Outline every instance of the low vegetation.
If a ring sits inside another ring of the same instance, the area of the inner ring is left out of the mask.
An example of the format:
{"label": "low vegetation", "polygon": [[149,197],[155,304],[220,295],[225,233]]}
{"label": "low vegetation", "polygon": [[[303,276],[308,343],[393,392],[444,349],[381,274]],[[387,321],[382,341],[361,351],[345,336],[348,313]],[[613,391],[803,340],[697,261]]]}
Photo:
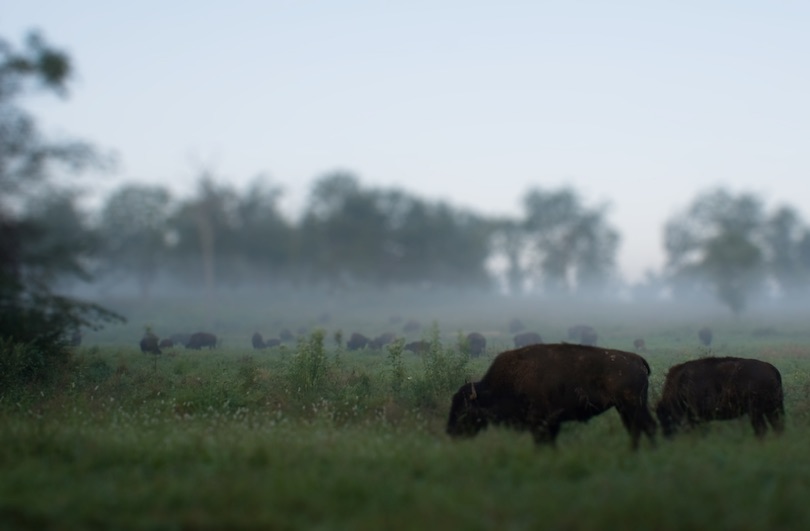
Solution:
{"label": "low vegetation", "polygon": [[[441,336],[436,326],[423,334],[432,346],[420,355],[404,350],[401,339],[380,350],[347,351],[331,339],[333,335],[317,329],[294,343],[263,350],[252,350],[246,333],[244,347],[225,346],[209,351],[171,349],[161,355],[142,354],[136,345],[78,347],[53,379],[39,384],[7,385],[0,393],[0,519],[6,527],[47,529],[128,528],[416,529],[427,528],[480,529],[622,529],[793,529],[810,527],[806,501],[810,493],[810,464],[805,455],[810,431],[809,343],[776,337],[715,348],[770,361],[782,372],[786,392],[787,428],[783,435],[756,440],[747,419],[714,423],[653,447],[645,441],[634,454],[616,412],[609,411],[585,424],[565,424],[556,448],[536,448],[529,435],[495,428],[470,441],[452,441],[443,433],[451,395],[465,379],[481,377],[498,348],[478,359],[468,359],[451,335]],[[651,402],[657,400],[668,367],[682,360],[710,354],[699,346],[665,342],[666,330],[648,341],[646,356],[653,368]],[[620,339],[614,332],[610,340],[632,344],[632,334]]]}

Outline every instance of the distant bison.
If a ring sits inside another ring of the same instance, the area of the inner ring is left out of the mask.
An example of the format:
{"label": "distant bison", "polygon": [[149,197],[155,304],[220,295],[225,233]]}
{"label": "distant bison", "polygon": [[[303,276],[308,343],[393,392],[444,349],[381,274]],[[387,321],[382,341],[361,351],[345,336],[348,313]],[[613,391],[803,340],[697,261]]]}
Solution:
{"label": "distant bison", "polygon": [[466,342],[470,357],[478,357],[485,353],[487,342],[485,336],[476,332],[471,332],[466,337]]}
{"label": "distant bison", "polygon": [[254,349],[263,349],[267,347],[267,346],[262,336],[259,332],[256,332],[252,335],[251,342]]}
{"label": "distant bison", "polygon": [[161,354],[158,337],[150,331],[146,331],[139,343],[140,348],[141,352],[146,353]]}
{"label": "distant bison", "polygon": [[357,350],[365,348],[369,343],[369,339],[362,334],[355,332],[350,337],[346,344],[349,351],[350,350]]}
{"label": "distant bison", "polygon": [[782,382],[780,373],[772,364],[758,360],[733,357],[710,357],[687,362],[674,366],[668,371],[661,399],[656,408],[656,413],[665,436],[671,437],[684,422],[692,427],[706,421],[732,419],[748,414],[756,436],[763,437],[767,430],[766,418],[776,433],[784,431],[784,414]]}
{"label": "distant bison", "polygon": [[698,330],[698,336],[699,340],[704,346],[708,347],[711,345],[713,338],[713,334],[710,328],[705,327]]}
{"label": "distant bison", "polygon": [[596,345],[598,338],[598,336],[594,328],[590,326],[581,324],[568,328],[568,339],[573,340],[583,345]]}
{"label": "distant bison", "polygon": [[373,349],[380,349],[385,346],[393,342],[396,338],[395,333],[387,332],[382,334],[370,341],[369,340],[368,346]]}
{"label": "distant bison", "polygon": [[634,340],[633,344],[634,348],[638,351],[642,351],[642,352],[646,351],[646,345],[645,340],[641,338],[638,338]]}
{"label": "distant bison", "polygon": [[207,347],[211,349],[215,348],[217,343],[217,338],[214,334],[202,332],[198,332],[191,335],[185,348],[199,350],[203,347]]}
{"label": "distant bison", "polygon": [[542,337],[538,334],[534,332],[526,332],[515,335],[513,339],[515,348],[520,348],[526,346],[543,343]]}
{"label": "distant bison", "polygon": [[174,343],[171,338],[167,338],[160,340],[159,345],[160,348],[172,348],[174,347]]}
{"label": "distant bison", "polygon": [[430,349],[431,345],[429,341],[422,340],[418,340],[406,344],[403,349],[414,353],[419,354],[426,352]]}
{"label": "distant bison", "polygon": [[613,407],[617,410],[626,429],[630,435],[633,449],[637,448],[642,432],[654,443],[656,424],[647,406],[649,366],[645,359],[634,353],[595,347],[569,344],[532,345],[501,353],[495,359],[482,379],[478,382],[465,384],[454,394],[446,430],[451,437],[472,437],[490,424],[508,426],[518,430],[529,430],[537,444],[555,443],[563,421],[585,421]]}

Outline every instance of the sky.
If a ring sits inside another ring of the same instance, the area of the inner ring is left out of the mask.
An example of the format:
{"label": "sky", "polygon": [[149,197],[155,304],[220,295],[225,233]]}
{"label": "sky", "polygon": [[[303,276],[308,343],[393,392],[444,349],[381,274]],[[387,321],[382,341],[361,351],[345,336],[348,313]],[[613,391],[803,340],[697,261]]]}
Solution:
{"label": "sky", "polygon": [[314,180],[333,171],[351,171],[365,186],[400,187],[416,195],[491,215],[521,216],[521,199],[528,189],[574,187],[587,206],[608,205],[607,220],[623,235],[618,260],[624,278],[632,282],[664,264],[662,229],[667,220],[686,209],[699,194],[718,187],[760,194],[769,209],[781,204],[793,205],[810,223],[810,3],[796,0],[750,1],[422,1],[201,1],[193,3],[144,0],[138,2],[5,0],[0,10],[0,37],[19,45],[27,31],[38,28],[50,43],[69,52],[77,72],[67,100],[37,94],[24,101],[50,134],[83,138],[119,155],[117,172],[96,179],[93,188],[103,194],[128,181],[167,185],[179,196],[190,194],[201,171],[211,170],[219,180],[241,188],[261,173],[285,191],[281,205],[291,216],[301,209]]}

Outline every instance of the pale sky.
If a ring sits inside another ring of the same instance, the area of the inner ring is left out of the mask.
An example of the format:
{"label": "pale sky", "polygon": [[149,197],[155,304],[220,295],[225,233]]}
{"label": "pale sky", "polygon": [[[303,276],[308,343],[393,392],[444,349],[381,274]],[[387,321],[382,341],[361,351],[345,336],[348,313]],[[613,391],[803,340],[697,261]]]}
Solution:
{"label": "pale sky", "polygon": [[117,152],[122,162],[118,172],[98,185],[103,191],[133,180],[164,184],[184,196],[203,167],[211,168],[223,179],[240,187],[262,172],[286,191],[282,205],[291,212],[302,205],[313,180],[332,170],[350,170],[367,186],[397,186],[428,199],[440,199],[487,214],[520,214],[521,198],[528,187],[574,186],[588,205],[610,202],[609,221],[623,234],[618,265],[630,281],[663,264],[661,231],[665,221],[688,206],[697,194],[717,186],[763,194],[767,205],[791,204],[810,222],[810,39],[810,1],[478,1],[323,2],[311,1],[139,2],[4,0],[0,13],[0,36],[19,46],[27,30],[38,27],[50,42],[69,51],[78,72],[68,100],[34,97],[28,104],[52,134],[63,132]]}

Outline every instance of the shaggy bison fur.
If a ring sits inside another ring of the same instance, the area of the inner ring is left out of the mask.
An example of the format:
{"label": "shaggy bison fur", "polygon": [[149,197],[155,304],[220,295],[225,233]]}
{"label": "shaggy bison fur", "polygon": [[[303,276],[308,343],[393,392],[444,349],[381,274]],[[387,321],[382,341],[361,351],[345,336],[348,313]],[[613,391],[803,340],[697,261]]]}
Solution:
{"label": "shaggy bison fur", "polygon": [[538,334],[534,332],[526,332],[515,335],[513,339],[515,348],[519,348],[531,345],[543,343],[542,337]]}
{"label": "shaggy bison fur", "polygon": [[492,424],[530,431],[537,444],[554,443],[564,421],[585,421],[613,407],[617,410],[626,429],[630,435],[633,449],[637,448],[642,433],[654,442],[656,423],[649,411],[647,402],[649,365],[641,356],[630,352],[564,343],[560,344],[534,345],[504,352],[498,355],[480,381],[463,385],[454,395],[446,430],[451,437],[471,437]]}
{"label": "shaggy bison fur", "polygon": [[705,421],[732,419],[748,414],[756,436],[761,437],[767,433],[768,423],[776,433],[784,431],[784,414],[782,381],[779,371],[769,363],[758,360],[733,357],[710,357],[687,362],[671,367],[667,374],[661,398],[656,408],[656,414],[661,424],[664,435],[670,437],[685,423],[692,428]]}
{"label": "shaggy bison fur", "polygon": [[203,347],[207,347],[211,349],[215,348],[217,343],[217,338],[214,334],[203,332],[198,332],[191,335],[185,348],[199,350]]}

